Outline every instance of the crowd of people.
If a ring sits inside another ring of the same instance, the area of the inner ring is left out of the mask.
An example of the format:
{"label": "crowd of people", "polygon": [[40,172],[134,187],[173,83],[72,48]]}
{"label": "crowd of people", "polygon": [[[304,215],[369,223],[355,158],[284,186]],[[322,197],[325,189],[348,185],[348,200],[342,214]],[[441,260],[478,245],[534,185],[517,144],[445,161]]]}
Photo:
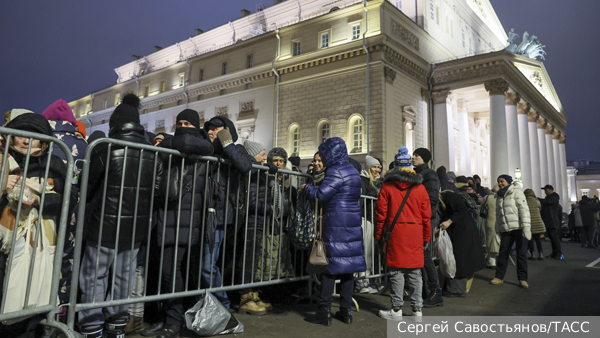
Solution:
{"label": "crowd of people", "polygon": [[[497,270],[491,284],[502,285],[509,263],[511,250],[516,249],[518,285],[528,289],[527,260],[543,260],[542,237],[549,237],[552,250],[548,258],[563,259],[560,235],[562,212],[559,196],[549,184],[542,188],[547,196],[539,199],[531,188],[524,190],[509,174],[500,175],[491,189],[482,186],[480,176],[459,176],[443,167],[429,168],[433,156],[427,148],[417,148],[412,154],[403,146],[385,171],[383,161],[366,154],[364,167],[349,155],[344,139],[332,137],[321,143],[306,171],[311,181],[303,184],[301,177],[278,172],[285,169],[301,173],[300,158],[278,147],[269,150],[255,141],[239,142],[234,124],[226,117],[216,116],[201,125],[198,113],[188,108],[177,114],[174,134],[150,134],[139,122],[139,97],[128,93],[110,117],[108,136],[98,131],[87,137],[83,125],[76,121],[68,104],[61,99],[51,105],[40,115],[24,109],[14,109],[5,114],[5,127],[42,134],[65,142],[75,160],[81,160],[92,141],[106,138],[179,151],[184,158],[101,142],[92,149],[84,206],[80,205],[81,183],[72,185],[58,299],[63,303],[69,303],[75,246],[79,244],[81,251],[77,292],[80,303],[97,303],[152,294],[151,285],[156,282],[155,293],[185,292],[192,282],[200,288],[218,288],[226,274],[240,287],[237,312],[261,316],[274,308],[251,283],[305,274],[292,252],[290,226],[296,222],[296,201],[299,195],[317,203],[323,209],[318,214],[328,263],[319,274],[318,311],[309,321],[329,327],[334,318],[351,325],[353,293],[379,293],[386,288],[379,266],[387,266],[392,308],[378,312],[385,319],[402,318],[404,301],[409,299],[412,316],[422,316],[424,308],[444,305],[444,297],[467,297],[475,273],[486,267]],[[36,139],[3,136],[2,154],[8,153],[2,185],[0,232],[0,280],[4,280],[9,255],[19,256],[35,231],[39,210],[46,228],[43,245],[56,246],[55,236],[67,177],[81,175],[83,161],[75,161],[74,173],[67,173],[65,153],[55,145],[50,154],[49,144]],[[160,302],[159,319],[144,326],[144,303],[85,309],[78,313],[77,328],[84,337],[117,337],[134,332],[165,338],[177,337],[184,324],[184,298],[176,297]],[[597,218],[600,202],[586,197],[573,207],[569,217],[570,238],[587,248],[597,245]],[[12,244],[17,201],[13,197],[25,186],[33,195],[20,215],[28,219]],[[450,270],[437,256],[437,237],[448,236],[452,244],[455,266]],[[339,312],[331,313],[335,281],[341,280]],[[76,238],[78,208],[86,208],[82,238]],[[228,293],[222,290],[213,294],[226,309],[234,307]],[[226,165],[201,159],[209,155],[228,161]],[[235,238],[233,246],[227,239],[229,235]],[[45,179],[43,199],[40,184]]]}

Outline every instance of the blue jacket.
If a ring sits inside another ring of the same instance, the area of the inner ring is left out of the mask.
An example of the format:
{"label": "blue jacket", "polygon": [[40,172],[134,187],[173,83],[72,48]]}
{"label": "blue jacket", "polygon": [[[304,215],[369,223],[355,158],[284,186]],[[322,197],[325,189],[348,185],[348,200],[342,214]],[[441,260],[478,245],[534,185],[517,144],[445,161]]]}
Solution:
{"label": "blue jacket", "polygon": [[363,240],[359,202],[361,191],[361,180],[358,172],[348,161],[347,147],[341,138],[335,137],[327,140],[319,146],[319,151],[327,169],[325,179],[319,188],[307,184],[305,188],[308,195],[313,199],[319,198],[319,206],[323,208],[323,238],[329,263],[326,268],[327,272],[332,275],[365,271],[366,267],[364,255]]}
{"label": "blue jacket", "polygon": [[[50,120],[49,123],[52,129],[53,136],[59,140],[63,141],[69,148],[74,161],[83,160],[88,143],[82,138],[75,135],[75,127],[70,122],[64,121]],[[66,156],[60,148],[56,145],[54,145],[53,154],[61,158],[66,163]],[[83,161],[74,162],[77,174],[79,174],[83,166]],[[74,173],[67,173],[72,177]]]}

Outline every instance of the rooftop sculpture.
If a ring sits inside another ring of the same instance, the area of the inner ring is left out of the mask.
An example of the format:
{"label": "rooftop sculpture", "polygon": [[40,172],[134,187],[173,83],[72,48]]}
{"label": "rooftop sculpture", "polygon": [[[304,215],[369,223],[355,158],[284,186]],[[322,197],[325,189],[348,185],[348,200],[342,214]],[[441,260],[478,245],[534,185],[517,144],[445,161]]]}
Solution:
{"label": "rooftop sculpture", "polygon": [[531,38],[526,30],[523,34],[523,38],[522,42],[518,45],[513,42],[519,35],[516,33],[514,33],[514,29],[512,29],[508,34],[509,37],[507,41],[510,44],[504,49],[515,54],[522,55],[534,59],[538,57],[543,60],[545,60],[546,52],[542,49],[546,47],[540,43],[536,35],[531,35]]}

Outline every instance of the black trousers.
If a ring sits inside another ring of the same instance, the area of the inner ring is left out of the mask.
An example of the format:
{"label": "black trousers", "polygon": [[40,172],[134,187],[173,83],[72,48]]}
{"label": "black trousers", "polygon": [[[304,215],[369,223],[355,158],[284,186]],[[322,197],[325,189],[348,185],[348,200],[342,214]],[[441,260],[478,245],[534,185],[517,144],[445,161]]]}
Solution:
{"label": "black trousers", "polygon": [[352,305],[352,298],[354,287],[354,280],[352,274],[340,274],[336,275],[322,274],[322,279],[321,290],[318,301],[320,307],[331,307],[333,300],[333,295],[336,279],[341,279],[340,302],[340,307],[342,308],[351,309]]}
{"label": "black trousers", "polygon": [[586,243],[591,241],[590,231],[589,226],[581,226],[583,227],[579,227],[580,231],[581,245],[581,247],[584,247]]}
{"label": "black trousers", "polygon": [[[182,272],[182,266],[184,258],[187,258],[188,246],[166,246],[164,249],[162,276],[162,285],[163,293],[172,293],[173,289],[173,284],[175,284],[175,292],[180,292],[184,290],[184,282]],[[175,299],[170,299],[165,301],[164,306],[164,311],[166,315],[166,325],[183,325],[184,321],[184,317],[183,298],[177,298]],[[177,257],[175,257],[175,250],[177,247]],[[175,274],[173,274],[174,268],[175,266]]]}
{"label": "black trousers", "polygon": [[499,251],[496,263],[497,263],[495,277],[503,280],[506,273],[509,262],[509,257],[512,246],[516,243],[517,263],[517,275],[519,281],[527,281],[528,276],[527,271],[527,247],[528,241],[523,235],[523,231],[520,229],[501,233],[501,238]]}
{"label": "black trousers", "polygon": [[543,254],[542,242],[541,237],[542,234],[540,233],[535,233],[537,234],[532,234],[532,238],[529,242],[528,244],[530,253],[533,255],[534,251],[535,253],[534,242],[537,247],[538,253]]}
{"label": "black trousers", "polygon": [[560,257],[562,254],[561,245],[559,235],[557,230],[555,229],[547,229],[547,233],[549,238],[550,238],[552,248],[552,252],[551,257]]}
{"label": "black trousers", "polygon": [[[434,211],[435,215],[431,220],[431,224],[432,234],[430,242],[428,246],[424,251],[424,267],[422,268],[423,284],[427,289],[427,290],[440,289],[439,279],[436,267],[432,259],[433,244],[434,236],[434,232],[437,227],[439,221],[439,217],[437,216],[437,212]],[[427,295],[424,292],[423,295]]]}

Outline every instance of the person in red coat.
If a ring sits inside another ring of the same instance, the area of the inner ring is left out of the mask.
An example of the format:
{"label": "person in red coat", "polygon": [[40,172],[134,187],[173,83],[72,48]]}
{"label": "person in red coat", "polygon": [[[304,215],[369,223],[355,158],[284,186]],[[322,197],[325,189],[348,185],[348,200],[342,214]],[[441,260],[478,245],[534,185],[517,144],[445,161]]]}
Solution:
{"label": "person in red coat", "polygon": [[415,316],[422,316],[422,282],[421,269],[424,265],[424,247],[431,239],[431,226],[430,222],[431,212],[430,200],[426,188],[422,185],[423,177],[411,169],[411,157],[405,147],[401,147],[395,162],[395,169],[386,173],[383,186],[378,197],[376,213],[377,217],[375,236],[377,241],[389,231],[396,215],[406,195],[409,194],[406,202],[391,232],[387,246],[387,255],[386,264],[390,270],[392,288],[390,293],[392,306],[392,310],[381,310],[378,316],[388,319],[397,319],[402,317],[403,295],[405,277],[410,293],[412,311]]}

